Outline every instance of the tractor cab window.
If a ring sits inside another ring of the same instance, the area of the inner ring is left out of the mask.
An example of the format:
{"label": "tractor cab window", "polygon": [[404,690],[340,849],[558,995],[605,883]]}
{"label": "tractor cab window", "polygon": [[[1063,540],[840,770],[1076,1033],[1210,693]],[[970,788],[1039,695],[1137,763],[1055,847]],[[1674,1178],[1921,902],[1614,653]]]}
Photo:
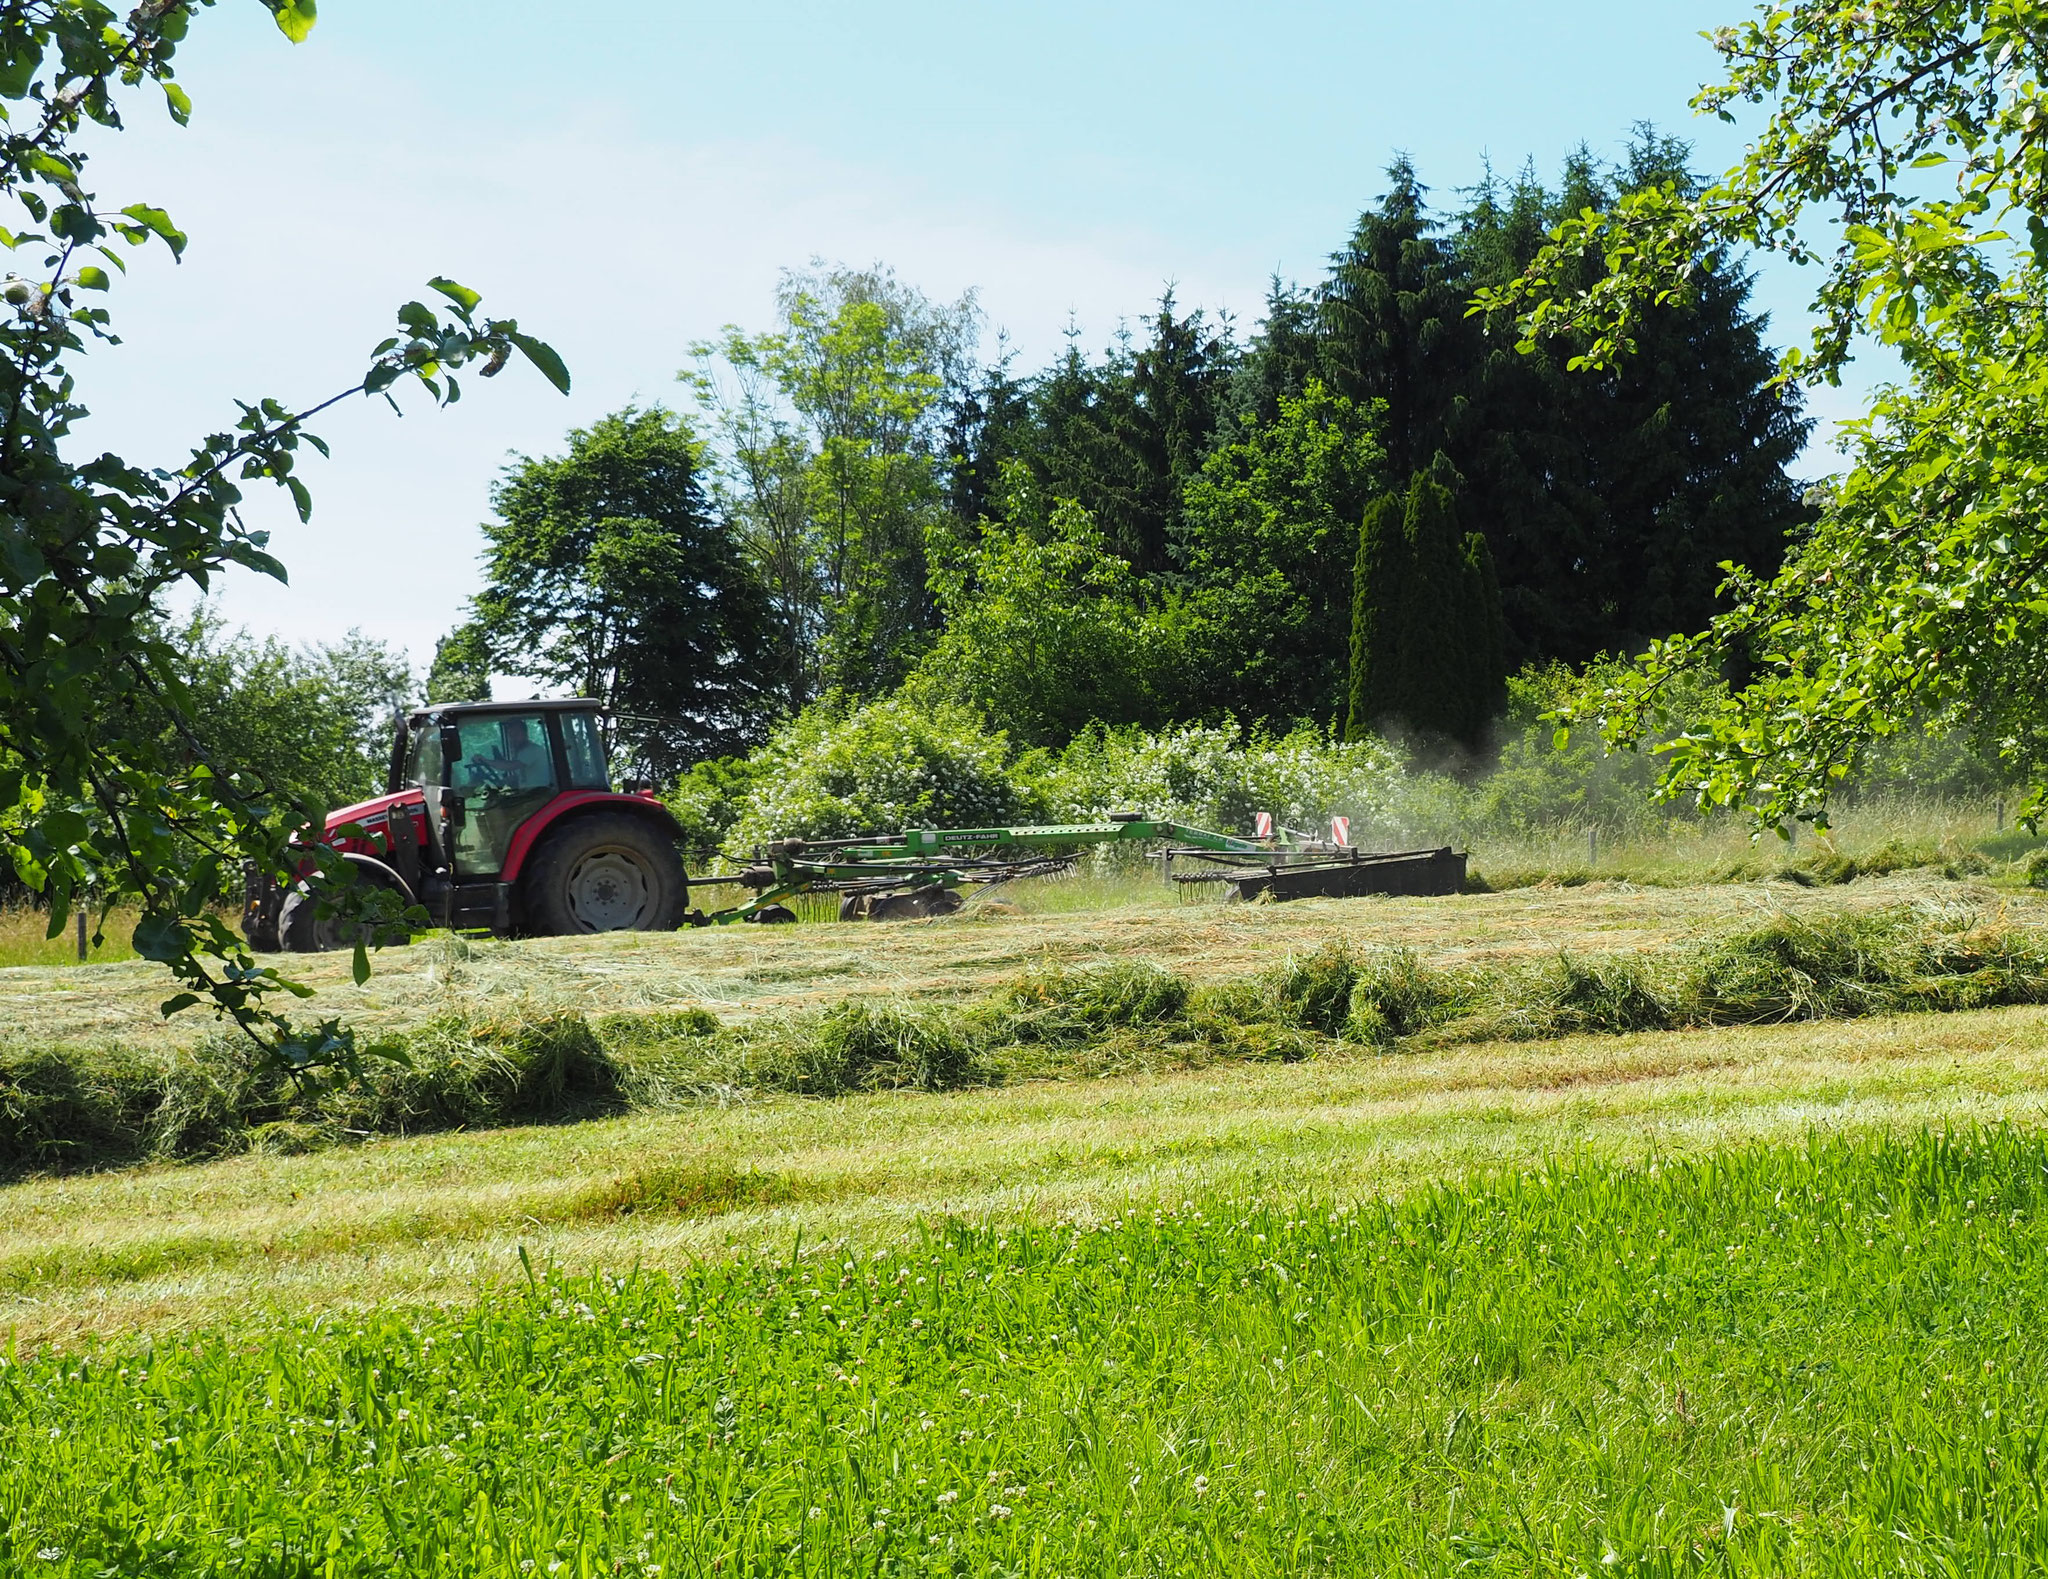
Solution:
{"label": "tractor cab window", "polygon": [[483,876],[501,871],[511,841],[519,826],[553,796],[557,788],[555,764],[543,715],[496,712],[460,717],[455,723],[461,754],[448,765],[449,807],[456,868],[460,875]]}
{"label": "tractor cab window", "polygon": [[608,791],[610,786],[605,748],[598,714],[590,711],[565,711],[559,715],[564,741],[568,773],[567,789]]}
{"label": "tractor cab window", "polygon": [[485,714],[462,718],[457,725],[462,750],[452,772],[452,787],[513,793],[538,790],[551,791],[555,788],[555,773],[544,720],[537,715]]}
{"label": "tractor cab window", "polygon": [[443,766],[438,728],[430,721],[423,727],[414,729],[405,767],[404,783],[412,786],[427,787],[441,784]]}

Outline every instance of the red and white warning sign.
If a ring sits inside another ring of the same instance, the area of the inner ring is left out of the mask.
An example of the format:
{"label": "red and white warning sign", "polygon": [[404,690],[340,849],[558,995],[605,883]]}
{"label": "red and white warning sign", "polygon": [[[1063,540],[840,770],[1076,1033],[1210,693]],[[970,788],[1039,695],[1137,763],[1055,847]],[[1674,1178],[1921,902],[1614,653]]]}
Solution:
{"label": "red and white warning sign", "polygon": [[1269,812],[1256,812],[1255,817],[1255,837],[1262,839],[1271,838],[1273,834],[1273,827],[1274,821],[1273,814]]}
{"label": "red and white warning sign", "polygon": [[1331,830],[1332,842],[1341,847],[1349,847],[1349,817],[1337,816],[1331,819]]}

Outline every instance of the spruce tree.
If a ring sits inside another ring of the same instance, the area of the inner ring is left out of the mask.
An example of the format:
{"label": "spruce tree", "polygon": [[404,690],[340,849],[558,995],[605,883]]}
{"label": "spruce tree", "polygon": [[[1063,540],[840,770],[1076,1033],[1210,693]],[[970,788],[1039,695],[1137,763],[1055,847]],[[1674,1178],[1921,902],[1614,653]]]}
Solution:
{"label": "spruce tree", "polygon": [[1240,354],[1225,322],[1213,322],[1200,310],[1181,315],[1169,290],[1151,320],[1149,338],[1142,346],[1124,334],[1100,364],[1091,364],[1073,339],[1062,359],[1031,388],[1031,414],[1036,430],[1018,449],[1048,499],[1074,499],[1092,514],[1110,548],[1146,576],[1171,570],[1171,547],[1179,535],[1183,493],[1211,447]]}
{"label": "spruce tree", "polygon": [[1394,475],[1399,478],[1427,464],[1470,385],[1470,371],[1482,340],[1477,324],[1467,316],[1471,291],[1467,271],[1451,242],[1437,234],[1412,163],[1401,155],[1387,171],[1392,186],[1376,207],[1361,216],[1349,244],[1333,257],[1330,275],[1319,291],[1322,375],[1332,388],[1363,406],[1376,399],[1385,403],[1383,439]]}
{"label": "spruce tree", "polygon": [[1605,375],[1569,369],[1569,345],[1519,353],[1515,334],[1466,315],[1474,290],[1514,279],[1560,222],[1587,207],[1610,208],[1621,194],[1671,182],[1686,190],[1688,146],[1643,128],[1618,166],[1578,150],[1550,188],[1528,166],[1509,181],[1486,174],[1455,215],[1433,214],[1413,166],[1401,159],[1389,171],[1389,190],[1365,213],[1316,292],[1314,322],[1305,325],[1298,298],[1276,290],[1234,395],[1238,409],[1258,413],[1313,371],[1363,409],[1384,401],[1382,436],[1394,477],[1406,477],[1444,451],[1464,474],[1460,511],[1484,527],[1502,586],[1511,665],[1552,657],[1576,663],[1665,634],[1701,629],[1714,613],[1723,560],[1769,574],[1807,517],[1791,476],[1809,430],[1796,388],[1776,386],[1766,321],[1751,309],[1752,279],[1724,255],[1703,255],[1685,293],[1644,310],[1634,355]]}

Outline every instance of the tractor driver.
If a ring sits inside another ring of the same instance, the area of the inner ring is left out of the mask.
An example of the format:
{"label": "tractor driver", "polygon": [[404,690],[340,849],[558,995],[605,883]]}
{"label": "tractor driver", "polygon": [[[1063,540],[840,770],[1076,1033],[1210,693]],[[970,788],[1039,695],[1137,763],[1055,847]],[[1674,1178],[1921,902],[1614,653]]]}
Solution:
{"label": "tractor driver", "polygon": [[[516,791],[553,788],[553,775],[550,755],[544,742],[535,740],[530,721],[518,717],[496,721],[488,749],[477,749],[483,742],[469,742],[470,750],[458,763],[459,786],[469,790]],[[465,735],[474,726],[465,725]]]}
{"label": "tractor driver", "polygon": [[549,788],[552,782],[552,766],[545,746],[533,739],[529,722],[522,718],[511,718],[503,724],[501,755],[494,764],[502,773],[502,787],[511,790]]}

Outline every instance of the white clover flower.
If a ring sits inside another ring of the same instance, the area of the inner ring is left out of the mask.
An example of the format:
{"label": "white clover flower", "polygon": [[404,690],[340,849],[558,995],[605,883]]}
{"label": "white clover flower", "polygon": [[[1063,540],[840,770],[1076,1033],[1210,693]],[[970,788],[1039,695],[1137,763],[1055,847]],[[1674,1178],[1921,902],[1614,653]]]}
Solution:
{"label": "white clover flower", "polygon": [[990,1517],[997,1520],[1004,1520],[1010,1518],[1013,1509],[1001,1503],[991,1503],[989,1511]]}
{"label": "white clover flower", "polygon": [[958,1501],[959,1495],[958,1490],[949,1489],[937,1495],[936,1502],[941,1505],[949,1505]]}

